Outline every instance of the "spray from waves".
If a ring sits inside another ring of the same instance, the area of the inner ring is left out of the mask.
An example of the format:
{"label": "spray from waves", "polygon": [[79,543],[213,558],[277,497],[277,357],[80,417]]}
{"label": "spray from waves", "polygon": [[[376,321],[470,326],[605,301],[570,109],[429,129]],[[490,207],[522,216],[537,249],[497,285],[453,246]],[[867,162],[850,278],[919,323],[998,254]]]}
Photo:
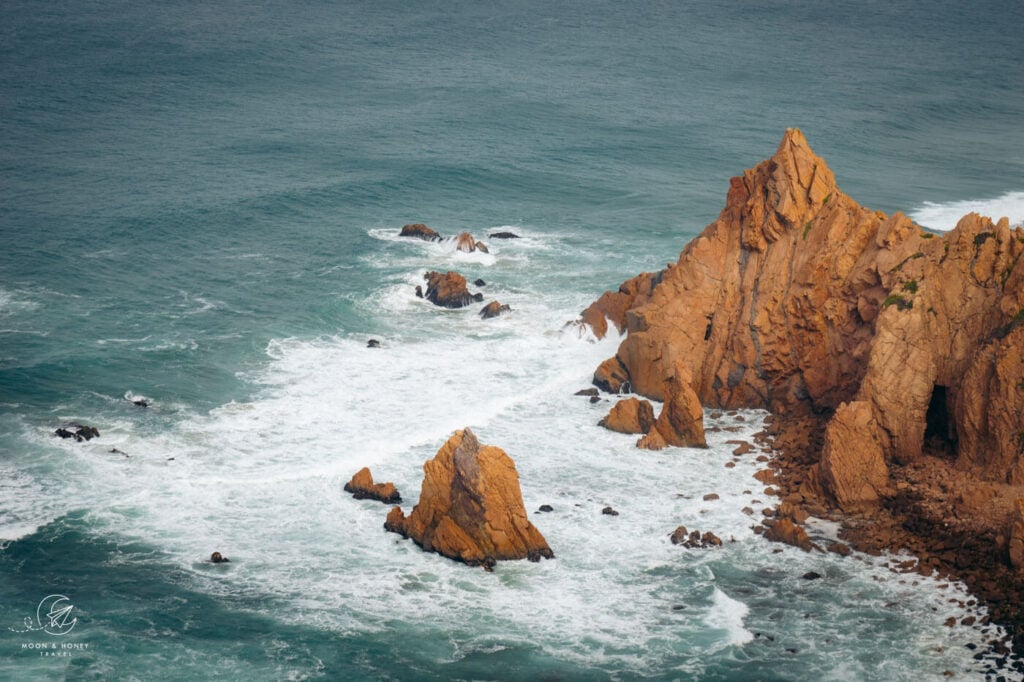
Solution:
{"label": "spray from waves", "polygon": [[1024,191],[1016,191],[988,199],[959,201],[938,203],[932,202],[925,202],[919,207],[910,211],[909,215],[917,223],[929,229],[944,231],[952,230],[963,216],[972,212],[991,217],[995,222],[1002,217],[1008,217],[1012,226],[1021,226],[1024,222]]}

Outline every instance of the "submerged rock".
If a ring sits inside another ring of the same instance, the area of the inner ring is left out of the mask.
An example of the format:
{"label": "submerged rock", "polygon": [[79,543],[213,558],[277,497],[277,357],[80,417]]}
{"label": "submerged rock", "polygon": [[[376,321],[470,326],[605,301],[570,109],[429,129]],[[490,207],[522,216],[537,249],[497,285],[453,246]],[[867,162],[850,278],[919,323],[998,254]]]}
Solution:
{"label": "submerged rock", "polygon": [[502,231],[500,232],[492,233],[488,236],[493,239],[516,239],[520,236],[510,231]]}
{"label": "submerged rock", "polygon": [[493,566],[496,561],[527,558],[533,561],[555,557],[543,536],[529,521],[522,499],[517,470],[511,458],[500,448],[480,444],[469,428],[456,432],[442,447],[434,458],[424,464],[425,475],[419,501],[407,518],[398,506],[390,511],[384,528],[411,538],[426,551],[433,551],[471,565]]}
{"label": "submerged rock", "polygon": [[352,494],[357,499],[374,499],[389,504],[401,503],[402,499],[398,491],[392,482],[380,483],[374,483],[370,470],[365,466],[355,474],[349,482],[345,484],[344,490]]}
{"label": "submerged rock", "polygon": [[100,432],[94,427],[89,426],[76,423],[71,423],[57,429],[54,434],[62,438],[72,438],[79,442],[87,441],[100,436]]}

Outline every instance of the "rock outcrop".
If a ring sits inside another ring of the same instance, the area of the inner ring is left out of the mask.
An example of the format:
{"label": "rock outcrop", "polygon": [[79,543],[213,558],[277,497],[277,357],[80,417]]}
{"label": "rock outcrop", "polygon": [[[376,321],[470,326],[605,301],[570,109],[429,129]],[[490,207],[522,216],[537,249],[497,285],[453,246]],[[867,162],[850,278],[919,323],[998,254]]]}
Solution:
{"label": "rock outcrop", "polygon": [[352,494],[357,499],[374,499],[389,504],[400,504],[402,499],[398,491],[392,482],[380,483],[374,483],[370,470],[365,466],[355,474],[349,482],[345,484],[344,490]]}
{"label": "rock outcrop", "polygon": [[447,308],[460,308],[483,300],[483,294],[471,294],[468,289],[467,280],[460,274],[453,271],[442,273],[430,271],[424,275],[427,285],[425,298],[436,305]]}
{"label": "rock outcrop", "polygon": [[[677,262],[660,273],[640,275],[604,296],[583,314],[598,334],[604,317],[624,324],[627,335],[615,355],[596,370],[595,385],[613,391],[624,387],[645,396],[663,401],[678,364],[686,368],[701,404],[719,408],[765,408],[785,413],[836,413],[828,428],[828,456],[821,464],[821,481],[843,509],[870,505],[885,485],[885,467],[919,457],[927,439],[947,448],[958,464],[985,479],[1024,485],[1024,266],[1017,266],[1024,249],[1024,231],[971,213],[946,235],[929,234],[900,213],[890,216],[864,208],[839,190],[827,164],[813,153],[800,131],[788,130],[774,156],[731,181],[726,204],[718,219],[684,248]],[[865,463],[871,473],[851,473]]]}
{"label": "rock outcrop", "polygon": [[681,545],[685,548],[692,549],[697,549],[715,547],[723,545],[721,539],[711,532],[704,532],[703,534],[698,530],[690,531],[684,526],[680,525],[670,536],[670,541],[676,545]]}
{"label": "rock outcrop", "polygon": [[440,241],[442,238],[440,234],[424,224],[418,223],[414,224],[406,224],[400,231],[399,236],[418,238],[427,241]]}
{"label": "rock outcrop", "polygon": [[[970,213],[948,234],[929,233],[900,213],[889,216],[860,206],[838,188],[831,171],[798,130],[787,130],[774,156],[731,180],[724,209],[665,270],[631,279],[584,311],[583,318],[597,336],[607,332],[607,319],[627,333],[616,353],[595,371],[594,385],[609,392],[628,391],[667,402],[672,386],[665,378],[687,374],[700,404],[717,409],[761,408],[773,411],[780,490],[812,514],[843,511],[850,540],[869,550],[910,548],[928,557],[928,568],[955,572],[989,603],[994,619],[1009,624],[1019,651],[1024,651],[1024,608],[1017,607],[1024,583],[1010,563],[1024,563],[1024,530],[1014,530],[1014,500],[1024,497],[1024,264],[1024,229]],[[788,516],[772,520],[766,535],[807,548],[806,533]],[[955,480],[958,498],[945,499]],[[651,433],[660,432],[664,413]]]}
{"label": "rock outcrop", "polygon": [[619,401],[612,407],[607,416],[599,421],[598,425],[615,432],[630,434],[648,434],[655,422],[654,410],[650,402],[646,400],[642,400],[635,397],[631,397]]}
{"label": "rock outcrop", "polygon": [[500,448],[480,444],[469,428],[456,432],[442,447],[434,458],[424,464],[425,475],[419,501],[407,518],[398,506],[390,511],[384,528],[411,538],[424,549],[473,565],[493,566],[496,561],[527,558],[533,561],[554,556],[543,536],[529,521],[522,498],[517,471],[511,458]]}

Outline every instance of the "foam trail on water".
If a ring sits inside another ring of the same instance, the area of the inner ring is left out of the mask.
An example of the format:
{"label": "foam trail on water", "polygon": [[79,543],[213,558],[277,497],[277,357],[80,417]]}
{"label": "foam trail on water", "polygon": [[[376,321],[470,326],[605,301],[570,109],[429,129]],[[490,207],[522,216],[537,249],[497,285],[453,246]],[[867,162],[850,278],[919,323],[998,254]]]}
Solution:
{"label": "foam trail on water", "polygon": [[1014,191],[990,199],[968,200],[949,202],[925,202],[917,208],[910,211],[909,216],[917,223],[927,228],[942,231],[952,230],[963,216],[971,212],[990,217],[995,221],[1008,216],[1011,226],[1020,226],[1024,221],[1024,191]]}
{"label": "foam trail on water", "polygon": [[712,596],[713,609],[705,618],[705,622],[709,628],[726,630],[729,645],[742,645],[754,640],[754,634],[744,627],[744,620],[749,613],[749,609],[745,603],[734,599],[725,594],[722,590],[716,587]]}

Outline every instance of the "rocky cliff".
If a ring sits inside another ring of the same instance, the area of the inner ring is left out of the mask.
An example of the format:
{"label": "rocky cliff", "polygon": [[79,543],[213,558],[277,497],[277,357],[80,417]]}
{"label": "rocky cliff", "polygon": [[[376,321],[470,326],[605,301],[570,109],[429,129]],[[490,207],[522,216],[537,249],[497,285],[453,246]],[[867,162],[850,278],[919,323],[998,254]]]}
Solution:
{"label": "rocky cliff", "polygon": [[424,549],[473,565],[493,566],[496,561],[527,558],[534,561],[554,556],[543,536],[529,521],[522,498],[517,471],[511,458],[500,448],[480,444],[472,431],[466,429],[457,432],[444,444],[435,457],[424,464],[425,477],[422,485],[419,502],[407,518],[398,506],[389,513],[385,528],[411,538]]}
{"label": "rocky cliff", "polygon": [[606,317],[628,334],[614,357],[600,367],[596,383],[607,386],[606,376],[617,376],[635,393],[664,400],[666,379],[677,373],[676,364],[684,366],[703,405],[720,408],[761,407],[776,410],[833,414],[827,461],[840,462],[852,458],[844,447],[868,450],[870,475],[849,486],[834,470],[822,479],[840,503],[871,502],[885,486],[887,461],[908,462],[921,454],[926,438],[947,449],[958,464],[986,480],[1024,485],[1024,266],[1017,267],[1024,250],[1024,231],[971,213],[952,232],[941,236],[926,232],[900,213],[890,216],[864,208],[839,190],[827,164],[813,153],[801,131],[788,129],[774,156],[731,180],[724,211],[662,273],[644,273],[598,301],[583,314],[599,336]]}
{"label": "rocky cliff", "polygon": [[1024,306],[1024,230],[974,214],[966,215],[951,232],[936,236],[899,213],[889,216],[860,206],[837,187],[834,175],[798,130],[787,130],[774,156],[731,180],[724,210],[664,271],[638,275],[591,305],[582,315],[598,337],[614,326],[626,334],[615,356],[596,369],[593,383],[604,390],[630,392],[670,402],[679,389],[669,379],[688,376],[694,393],[705,406],[717,408],[767,408],[777,415],[770,430],[788,452],[777,460],[783,492],[809,509],[841,511],[862,545],[932,551],[928,565],[962,575],[992,606],[995,617],[1014,624],[1020,650],[1024,650],[1024,610],[1017,605],[1024,592],[1024,521]]}

